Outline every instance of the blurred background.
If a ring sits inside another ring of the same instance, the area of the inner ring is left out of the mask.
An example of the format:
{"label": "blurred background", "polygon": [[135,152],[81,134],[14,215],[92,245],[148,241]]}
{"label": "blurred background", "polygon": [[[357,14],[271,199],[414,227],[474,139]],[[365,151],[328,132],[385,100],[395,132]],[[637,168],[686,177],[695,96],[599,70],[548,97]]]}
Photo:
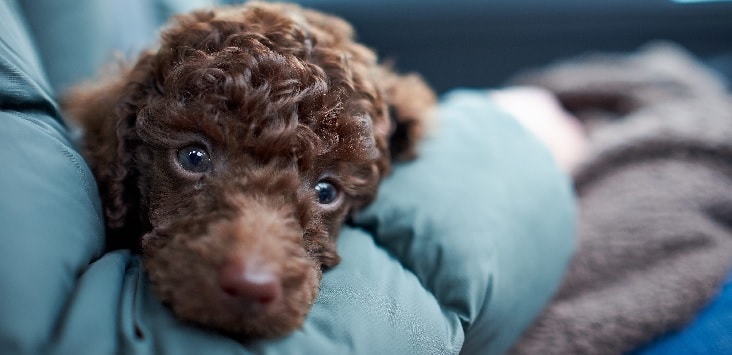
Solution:
{"label": "blurred background", "polygon": [[382,57],[394,59],[399,69],[419,71],[440,92],[458,86],[481,87],[495,87],[520,70],[538,66],[589,51],[631,52],[649,41],[661,39],[673,41],[685,47],[732,79],[732,1],[609,0],[301,0],[302,4],[343,16],[352,22],[360,39],[378,51]]}
{"label": "blurred background", "polygon": [[[353,24],[360,40],[376,50],[382,58],[393,60],[399,70],[420,72],[437,91],[442,92],[455,87],[496,87],[519,71],[591,51],[629,52],[650,41],[660,39],[673,41],[687,48],[708,64],[724,74],[729,82],[732,77],[732,1],[655,0],[298,0],[300,4],[344,17]],[[52,83],[60,91],[80,78],[89,78],[103,63],[115,60],[111,52],[121,53],[122,57],[133,58],[142,48],[153,45],[158,27],[172,14],[217,3],[234,3],[242,1],[222,0],[56,0],[52,1],[21,1],[33,32],[66,31],[75,35],[44,42],[43,36],[37,39]],[[57,23],[55,14],[68,8],[74,8],[76,21]],[[86,45],[86,58],[73,49]],[[96,31],[84,31],[84,27],[100,29]]]}

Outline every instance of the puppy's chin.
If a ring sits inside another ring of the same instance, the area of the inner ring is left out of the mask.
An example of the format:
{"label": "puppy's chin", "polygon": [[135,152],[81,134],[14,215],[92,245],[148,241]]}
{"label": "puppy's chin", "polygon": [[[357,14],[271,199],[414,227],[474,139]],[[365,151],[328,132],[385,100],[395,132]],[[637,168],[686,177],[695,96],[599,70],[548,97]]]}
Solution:
{"label": "puppy's chin", "polygon": [[283,336],[301,327],[317,296],[321,275],[321,266],[307,255],[302,242],[302,236],[295,232],[271,234],[265,238],[253,236],[250,232],[242,233],[242,220],[222,221],[209,226],[207,233],[195,236],[184,233],[150,233],[143,238],[143,260],[155,292],[174,312],[180,319],[219,331],[242,341]]}

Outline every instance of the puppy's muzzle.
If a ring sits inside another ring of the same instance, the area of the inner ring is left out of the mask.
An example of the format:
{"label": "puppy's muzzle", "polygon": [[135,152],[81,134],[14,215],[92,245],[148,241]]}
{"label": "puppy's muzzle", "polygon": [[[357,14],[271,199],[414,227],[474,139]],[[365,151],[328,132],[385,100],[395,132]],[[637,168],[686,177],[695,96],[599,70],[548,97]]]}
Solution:
{"label": "puppy's muzzle", "polygon": [[284,289],[296,273],[301,273],[313,265],[301,265],[297,268],[288,267],[288,263],[298,260],[305,262],[309,261],[304,248],[302,229],[293,216],[292,208],[286,203],[268,199],[259,199],[243,196],[230,197],[230,202],[234,207],[236,216],[233,220],[221,222],[211,227],[209,233],[214,238],[223,240],[228,247],[223,253],[218,269],[218,286],[224,294],[256,309],[277,303],[283,295]]}

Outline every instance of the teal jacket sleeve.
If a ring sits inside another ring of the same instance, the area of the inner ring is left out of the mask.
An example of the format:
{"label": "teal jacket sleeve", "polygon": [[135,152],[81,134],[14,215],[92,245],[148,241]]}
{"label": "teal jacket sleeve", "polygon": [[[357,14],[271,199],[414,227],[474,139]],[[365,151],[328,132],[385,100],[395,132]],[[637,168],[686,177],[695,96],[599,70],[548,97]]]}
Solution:
{"label": "teal jacket sleeve", "polygon": [[138,257],[123,250],[104,254],[102,214],[93,178],[70,140],[15,2],[0,2],[0,49],[0,148],[4,166],[0,178],[0,348],[8,354],[202,354],[337,354],[350,353],[415,354],[498,353],[507,348],[552,294],[572,250],[574,209],[567,181],[553,165],[548,153],[533,138],[510,118],[496,111],[481,92],[459,92],[445,99],[440,110],[442,123],[422,146],[420,159],[397,167],[384,184],[377,201],[345,227],[338,243],[343,263],[325,274],[319,297],[303,328],[286,338],[244,345],[219,335],[178,321],[152,294]]}
{"label": "teal jacket sleeve", "polygon": [[454,91],[442,100],[439,111],[439,125],[431,138],[424,142],[417,160],[398,166],[392,175],[384,181],[377,200],[356,220],[371,232],[378,244],[397,257],[404,267],[417,275],[425,289],[435,296],[442,307],[459,318],[465,337],[462,354],[499,354],[505,352],[535,317],[554,292],[574,250],[574,202],[568,178],[558,171],[547,150],[516,121],[499,110],[488,99],[485,91]]}

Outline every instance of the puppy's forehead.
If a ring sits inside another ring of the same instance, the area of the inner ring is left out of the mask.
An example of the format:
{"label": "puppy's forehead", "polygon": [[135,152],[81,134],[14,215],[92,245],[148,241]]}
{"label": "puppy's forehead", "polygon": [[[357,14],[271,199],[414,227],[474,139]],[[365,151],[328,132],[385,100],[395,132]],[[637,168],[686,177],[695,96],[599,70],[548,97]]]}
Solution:
{"label": "puppy's forehead", "polygon": [[224,9],[184,20],[165,34],[160,54],[167,68],[162,78],[163,97],[152,103],[149,111],[161,114],[161,124],[175,130],[196,132],[226,146],[279,154],[320,155],[333,151],[341,158],[362,161],[377,154],[370,115],[376,110],[372,102],[376,95],[374,86],[369,81],[367,71],[375,62],[372,52],[350,42],[350,27],[334,28],[338,23],[323,17],[314,17],[298,7],[289,5],[253,3],[244,7]]}
{"label": "puppy's forehead", "polygon": [[245,21],[252,22],[267,21],[273,16],[280,18],[286,18],[305,26],[308,23],[303,15],[304,10],[296,6],[285,4],[276,4],[253,1],[246,6],[232,6],[228,7],[224,6],[218,8],[213,14],[213,20],[237,22]]}
{"label": "puppy's forehead", "polygon": [[317,138],[322,143],[333,144],[346,134],[370,135],[369,125],[360,125],[361,130],[354,131],[348,121],[361,120],[367,116],[353,95],[330,85],[330,80],[321,69],[295,58],[259,48],[260,44],[252,43],[252,49],[234,48],[188,60],[175,67],[165,80],[165,96],[160,103],[171,108],[166,114],[165,124],[174,130],[199,132],[214,140],[227,143],[260,144],[293,144],[297,140]]}

